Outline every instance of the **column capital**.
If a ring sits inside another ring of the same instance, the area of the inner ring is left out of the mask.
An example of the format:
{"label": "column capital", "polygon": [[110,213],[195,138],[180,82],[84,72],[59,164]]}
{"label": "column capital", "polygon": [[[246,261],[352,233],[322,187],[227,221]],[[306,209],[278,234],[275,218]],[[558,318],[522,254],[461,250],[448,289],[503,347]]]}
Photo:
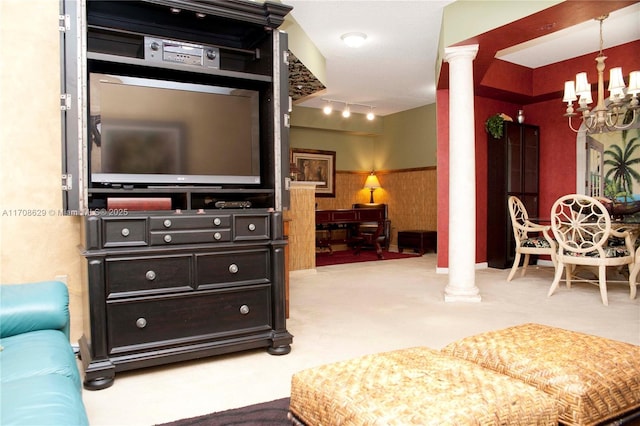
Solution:
{"label": "column capital", "polygon": [[472,60],[475,58],[479,48],[478,43],[473,45],[469,45],[449,47],[444,49],[444,60],[448,62],[452,59],[464,58],[468,58]]}

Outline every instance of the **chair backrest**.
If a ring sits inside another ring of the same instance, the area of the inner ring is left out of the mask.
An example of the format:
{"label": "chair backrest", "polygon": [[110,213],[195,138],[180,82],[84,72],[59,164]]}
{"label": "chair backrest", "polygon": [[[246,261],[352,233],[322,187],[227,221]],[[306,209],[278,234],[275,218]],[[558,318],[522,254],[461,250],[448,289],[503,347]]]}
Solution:
{"label": "chair backrest", "polygon": [[553,205],[551,211],[551,225],[552,231],[562,251],[582,255],[595,251],[599,252],[599,257],[605,258],[603,248],[607,242],[611,232],[611,221],[609,213],[605,206],[595,198],[579,194],[570,194],[559,198]]}
{"label": "chair backrest", "polygon": [[526,209],[524,205],[518,197],[514,196],[510,196],[508,199],[508,205],[511,218],[514,235],[516,241],[521,241],[527,238],[527,230],[525,226],[528,220],[528,214]]}
{"label": "chair backrest", "polygon": [[387,211],[388,209],[387,204],[375,203],[357,203],[352,205],[353,210],[354,209],[382,209],[384,212],[384,219],[387,219],[388,216]]}

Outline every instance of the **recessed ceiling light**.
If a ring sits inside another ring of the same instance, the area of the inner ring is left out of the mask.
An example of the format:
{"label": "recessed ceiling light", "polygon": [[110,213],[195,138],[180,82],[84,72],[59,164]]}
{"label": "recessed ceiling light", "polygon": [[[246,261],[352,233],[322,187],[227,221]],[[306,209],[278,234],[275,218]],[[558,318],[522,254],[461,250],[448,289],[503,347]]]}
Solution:
{"label": "recessed ceiling light", "polygon": [[366,40],[367,36],[366,34],[359,32],[352,32],[341,35],[342,40],[347,46],[355,48],[362,46]]}

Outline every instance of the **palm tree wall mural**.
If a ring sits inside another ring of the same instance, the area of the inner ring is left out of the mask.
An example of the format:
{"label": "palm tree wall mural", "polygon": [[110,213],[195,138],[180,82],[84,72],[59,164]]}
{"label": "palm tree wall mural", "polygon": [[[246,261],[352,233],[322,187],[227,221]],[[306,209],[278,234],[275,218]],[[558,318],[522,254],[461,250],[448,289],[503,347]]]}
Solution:
{"label": "palm tree wall mural", "polygon": [[604,145],[604,195],[617,204],[621,203],[627,205],[621,208],[628,214],[640,212],[640,128],[633,128],[626,130],[589,135]]}

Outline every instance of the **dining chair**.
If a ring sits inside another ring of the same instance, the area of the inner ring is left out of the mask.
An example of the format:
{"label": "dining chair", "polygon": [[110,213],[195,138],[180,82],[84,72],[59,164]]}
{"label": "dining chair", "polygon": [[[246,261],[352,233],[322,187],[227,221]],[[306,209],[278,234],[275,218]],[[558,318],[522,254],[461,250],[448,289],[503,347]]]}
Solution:
{"label": "dining chair", "polygon": [[635,252],[635,258],[634,265],[630,274],[629,280],[630,286],[630,299],[635,299],[636,295],[637,279],[638,274],[640,271],[640,247],[638,247]]}
{"label": "dining chair", "polygon": [[515,274],[519,266],[522,255],[524,255],[521,277],[525,275],[531,254],[538,255],[549,255],[555,267],[556,263],[555,257],[557,249],[557,246],[549,234],[550,230],[550,226],[544,226],[533,222],[529,219],[527,210],[521,200],[515,196],[508,197],[508,207],[511,218],[513,231],[515,242],[515,255],[514,262],[508,277],[506,281],[511,281]]}
{"label": "dining chair", "polygon": [[[593,197],[579,194],[570,194],[559,198],[553,205],[551,211],[551,228],[558,245],[558,251],[556,255],[557,264],[555,276],[548,293],[548,297],[552,295],[558,287],[564,269],[567,269],[565,277],[567,288],[571,287],[572,278],[599,285],[602,302],[608,306],[606,268],[612,266],[627,266],[629,270],[629,282],[631,289],[631,297],[635,297],[635,283],[632,284],[632,266],[634,262],[634,251],[630,231],[619,231],[612,228],[610,215],[604,205]],[[574,274],[576,266],[590,266],[598,268],[598,282],[584,278],[577,278]],[[619,242],[614,246],[613,241]]]}

